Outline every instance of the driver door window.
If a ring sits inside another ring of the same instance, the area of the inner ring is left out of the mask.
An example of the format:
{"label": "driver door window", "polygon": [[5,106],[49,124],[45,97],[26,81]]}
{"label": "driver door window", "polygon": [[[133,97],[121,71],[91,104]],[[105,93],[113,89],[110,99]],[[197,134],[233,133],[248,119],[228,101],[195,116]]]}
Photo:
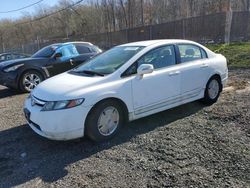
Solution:
{"label": "driver door window", "polygon": [[170,46],[166,46],[155,49],[149,52],[145,55],[143,56],[136,62],[127,69],[122,75],[122,77],[124,77],[132,75],[137,73],[137,69],[140,65],[145,64],[150,64],[154,66],[154,69],[158,69],[163,68],[177,64],[176,63],[176,59],[175,50],[173,45],[168,45]]}
{"label": "driver door window", "polygon": [[79,55],[74,45],[68,44],[70,45],[65,45],[61,47],[56,50],[56,53],[61,53],[62,55],[61,57],[54,60],[53,58],[53,67],[50,73],[51,75],[55,75],[66,71],[72,69],[74,65],[74,59],[72,59],[78,55]]}
{"label": "driver door window", "polygon": [[79,55],[79,54],[75,46],[73,45],[67,45],[65,46],[64,46],[57,50],[57,53],[61,53],[62,55],[63,56],[59,59],[63,60],[68,59],[72,57],[74,57],[78,55]]}
{"label": "driver door window", "polygon": [[170,45],[172,46],[166,46],[155,49],[151,51],[142,57],[138,60],[138,67],[142,64],[150,64],[154,66],[154,69],[158,69],[167,67],[176,64],[176,58],[175,53],[174,46]]}

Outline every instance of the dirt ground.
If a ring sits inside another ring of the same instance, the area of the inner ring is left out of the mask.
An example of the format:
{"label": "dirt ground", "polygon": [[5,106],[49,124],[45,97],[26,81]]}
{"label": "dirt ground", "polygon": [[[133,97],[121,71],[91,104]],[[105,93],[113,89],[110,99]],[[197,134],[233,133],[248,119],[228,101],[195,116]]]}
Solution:
{"label": "dirt ground", "polygon": [[230,73],[230,79],[228,84],[217,103],[209,107],[196,102],[191,103],[132,122],[123,127],[119,135],[111,141],[97,144],[85,138],[77,141],[63,142],[50,141],[35,134],[27,125],[22,112],[23,101],[28,94],[19,94],[0,86],[0,187],[16,186],[21,187],[93,187],[133,187],[250,187],[250,69],[232,69]]}

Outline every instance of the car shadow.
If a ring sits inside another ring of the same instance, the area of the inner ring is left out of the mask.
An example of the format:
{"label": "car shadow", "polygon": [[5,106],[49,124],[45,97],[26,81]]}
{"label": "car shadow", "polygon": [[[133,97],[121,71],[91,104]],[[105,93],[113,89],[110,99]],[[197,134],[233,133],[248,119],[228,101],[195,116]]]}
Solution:
{"label": "car shadow", "polygon": [[61,179],[68,174],[66,167],[71,164],[81,160],[83,160],[99,152],[127,142],[139,135],[150,132],[162,126],[167,126],[171,123],[196,113],[205,107],[198,102],[194,102],[172,109],[129,123],[121,129],[121,133],[111,140],[103,143],[95,143],[86,138],[76,141],[69,141],[65,142],[51,141],[41,137],[36,134],[26,125],[22,125],[6,130],[0,132],[0,187],[10,187],[20,185],[36,178],[40,178],[44,181],[49,183]]}
{"label": "car shadow", "polygon": [[16,90],[0,86],[0,99],[13,96],[22,94],[22,93]]}

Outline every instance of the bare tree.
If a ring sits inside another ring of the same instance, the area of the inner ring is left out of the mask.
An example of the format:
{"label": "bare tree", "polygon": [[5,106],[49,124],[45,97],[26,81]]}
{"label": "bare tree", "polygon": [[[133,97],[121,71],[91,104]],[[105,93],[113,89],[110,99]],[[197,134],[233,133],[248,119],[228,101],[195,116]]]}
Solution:
{"label": "bare tree", "polygon": [[[60,0],[58,4],[52,8],[42,5],[36,8],[36,11],[33,15],[26,12],[19,20],[0,20],[0,42],[5,45],[0,48],[17,48],[24,44],[33,43],[38,40],[44,41],[77,36],[83,36],[96,33],[104,33],[131,28],[143,25],[153,24],[166,22],[194,16],[204,15],[219,12],[226,12],[229,8],[229,2],[231,2],[232,9],[236,11],[245,10],[250,10],[250,0],[195,0],[94,0],[87,0],[83,3],[73,7],[66,8],[76,1],[70,0]],[[45,16],[62,9],[66,9],[50,16]]]}

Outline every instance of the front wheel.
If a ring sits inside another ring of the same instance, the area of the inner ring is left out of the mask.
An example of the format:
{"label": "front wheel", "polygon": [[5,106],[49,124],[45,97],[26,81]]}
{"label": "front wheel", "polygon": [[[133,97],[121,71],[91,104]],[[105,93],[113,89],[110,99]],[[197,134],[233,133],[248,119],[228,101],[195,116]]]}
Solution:
{"label": "front wheel", "polygon": [[38,72],[33,70],[29,70],[31,71],[28,71],[21,76],[20,83],[19,82],[20,86],[20,89],[24,92],[30,92],[40,83],[44,80],[43,76]]}
{"label": "front wheel", "polygon": [[216,77],[212,77],[208,82],[206,86],[205,92],[204,96],[203,101],[205,104],[212,104],[216,102],[217,102],[218,99],[220,95],[222,85],[221,87],[221,84],[220,79]]}
{"label": "front wheel", "polygon": [[109,100],[98,103],[93,109],[92,109],[86,120],[86,133],[89,138],[93,140],[98,142],[107,140],[115,136],[124,122],[124,117],[121,105],[115,101]]}

